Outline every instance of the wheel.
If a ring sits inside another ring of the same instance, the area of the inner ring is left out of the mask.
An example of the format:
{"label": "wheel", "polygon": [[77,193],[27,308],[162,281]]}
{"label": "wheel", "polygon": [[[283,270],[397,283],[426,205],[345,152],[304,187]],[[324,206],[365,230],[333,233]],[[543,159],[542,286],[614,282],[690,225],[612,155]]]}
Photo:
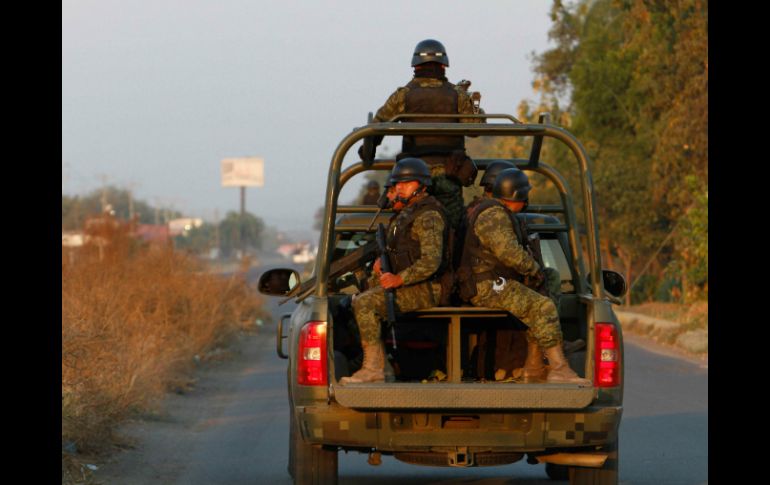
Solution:
{"label": "wheel", "polygon": [[576,467],[569,467],[569,475],[570,485],[618,485],[619,459],[619,437],[614,444],[608,446],[606,450],[610,453],[604,465],[600,468]]}
{"label": "wheel", "polygon": [[565,481],[569,479],[569,470],[567,466],[550,463],[545,463],[545,470],[548,477],[552,480]]}
{"label": "wheel", "polygon": [[289,441],[290,447],[288,471],[294,480],[294,485],[336,485],[338,478],[338,453],[336,448],[324,447],[320,445],[314,445],[305,443],[298,429],[292,410]]}

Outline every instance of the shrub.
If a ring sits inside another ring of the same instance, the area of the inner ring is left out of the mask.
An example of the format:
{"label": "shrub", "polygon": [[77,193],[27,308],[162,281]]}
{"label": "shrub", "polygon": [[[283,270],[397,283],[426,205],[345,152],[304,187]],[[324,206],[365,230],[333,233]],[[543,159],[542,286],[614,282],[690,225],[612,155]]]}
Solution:
{"label": "shrub", "polygon": [[86,246],[80,249],[73,263],[63,253],[62,278],[62,442],[74,442],[79,451],[95,451],[109,440],[115,425],[132,412],[147,410],[167,390],[168,386],[190,369],[193,357],[223,343],[229,335],[248,324],[252,325],[261,311],[261,300],[240,275],[227,279],[206,272],[204,266],[191,256],[175,252],[170,246],[142,246],[130,237],[130,228],[115,225],[101,227]]}

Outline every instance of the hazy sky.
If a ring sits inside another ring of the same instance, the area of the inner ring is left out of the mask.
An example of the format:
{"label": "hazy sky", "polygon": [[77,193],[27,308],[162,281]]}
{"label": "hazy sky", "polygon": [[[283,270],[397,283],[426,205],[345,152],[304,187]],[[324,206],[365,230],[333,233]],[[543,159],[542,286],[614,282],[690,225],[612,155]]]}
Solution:
{"label": "hazy sky", "polygon": [[412,78],[411,57],[416,42],[430,37],[440,40],[446,48],[450,62],[447,74],[450,81],[473,80],[472,89],[482,91],[482,107],[488,112],[515,112],[520,99],[534,99],[530,54],[548,49],[549,0],[468,2],[459,0],[415,1],[326,0],[322,1],[186,0],[62,0],[62,189],[65,194],[86,193],[106,183],[134,190],[136,198],[171,207],[190,216],[212,220],[240,207],[239,189],[221,187],[220,159],[257,155],[265,159],[265,186],[246,189],[246,208],[274,226],[292,231],[312,225],[313,212],[322,204],[330,159],[341,138],[366,122],[367,112],[376,110],[394,90]]}

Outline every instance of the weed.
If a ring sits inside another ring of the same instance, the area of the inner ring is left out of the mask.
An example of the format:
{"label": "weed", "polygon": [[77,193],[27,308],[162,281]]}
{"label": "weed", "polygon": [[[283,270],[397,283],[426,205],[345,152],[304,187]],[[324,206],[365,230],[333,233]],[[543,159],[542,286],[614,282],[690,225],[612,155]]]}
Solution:
{"label": "weed", "polygon": [[193,357],[223,345],[234,332],[252,326],[256,318],[262,315],[261,300],[241,275],[225,278],[208,273],[203,265],[191,256],[177,252],[167,246],[143,246],[130,237],[130,228],[110,225],[101,228],[78,253],[76,258],[62,257],[62,443],[74,444],[81,453],[95,452],[110,442],[116,425],[130,414],[146,411],[169,389],[188,379],[194,365]]}

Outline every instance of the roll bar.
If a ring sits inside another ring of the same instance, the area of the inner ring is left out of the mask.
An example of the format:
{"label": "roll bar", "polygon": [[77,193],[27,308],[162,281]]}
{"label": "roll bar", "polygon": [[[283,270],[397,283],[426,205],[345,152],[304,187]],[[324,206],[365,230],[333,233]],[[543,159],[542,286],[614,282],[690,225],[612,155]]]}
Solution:
{"label": "roll bar", "polygon": [[[372,123],[356,128],[341,140],[332,157],[327,179],[327,189],[325,199],[325,211],[318,249],[316,278],[319,283],[316,287],[315,295],[322,298],[327,296],[328,269],[333,251],[333,215],[337,213],[337,201],[342,183],[341,168],[344,157],[355,143],[367,137],[380,136],[427,135],[480,136],[534,136],[535,140],[530,158],[519,168],[533,170],[546,175],[559,189],[569,226],[568,237],[573,250],[573,262],[582,274],[586,274],[580,256],[580,242],[577,233],[577,221],[566,182],[561,174],[546,164],[539,162],[539,154],[543,136],[553,138],[567,145],[575,156],[579,170],[585,222],[587,227],[587,252],[589,260],[591,293],[598,297],[605,295],[601,279],[601,263],[598,243],[599,238],[595,212],[595,200],[593,182],[589,169],[589,158],[582,144],[568,131],[546,123],[538,124],[524,124],[509,115],[399,115],[399,118],[422,117],[445,118],[449,117],[485,119],[499,117],[510,119],[514,123],[498,123],[394,122]],[[344,181],[365,169],[360,161],[344,171]],[[367,169],[385,169],[393,165],[394,160],[375,160]],[[579,293],[584,293],[581,280],[576,287]],[[545,121],[541,114],[541,121]],[[478,164],[483,167],[487,164]]]}

